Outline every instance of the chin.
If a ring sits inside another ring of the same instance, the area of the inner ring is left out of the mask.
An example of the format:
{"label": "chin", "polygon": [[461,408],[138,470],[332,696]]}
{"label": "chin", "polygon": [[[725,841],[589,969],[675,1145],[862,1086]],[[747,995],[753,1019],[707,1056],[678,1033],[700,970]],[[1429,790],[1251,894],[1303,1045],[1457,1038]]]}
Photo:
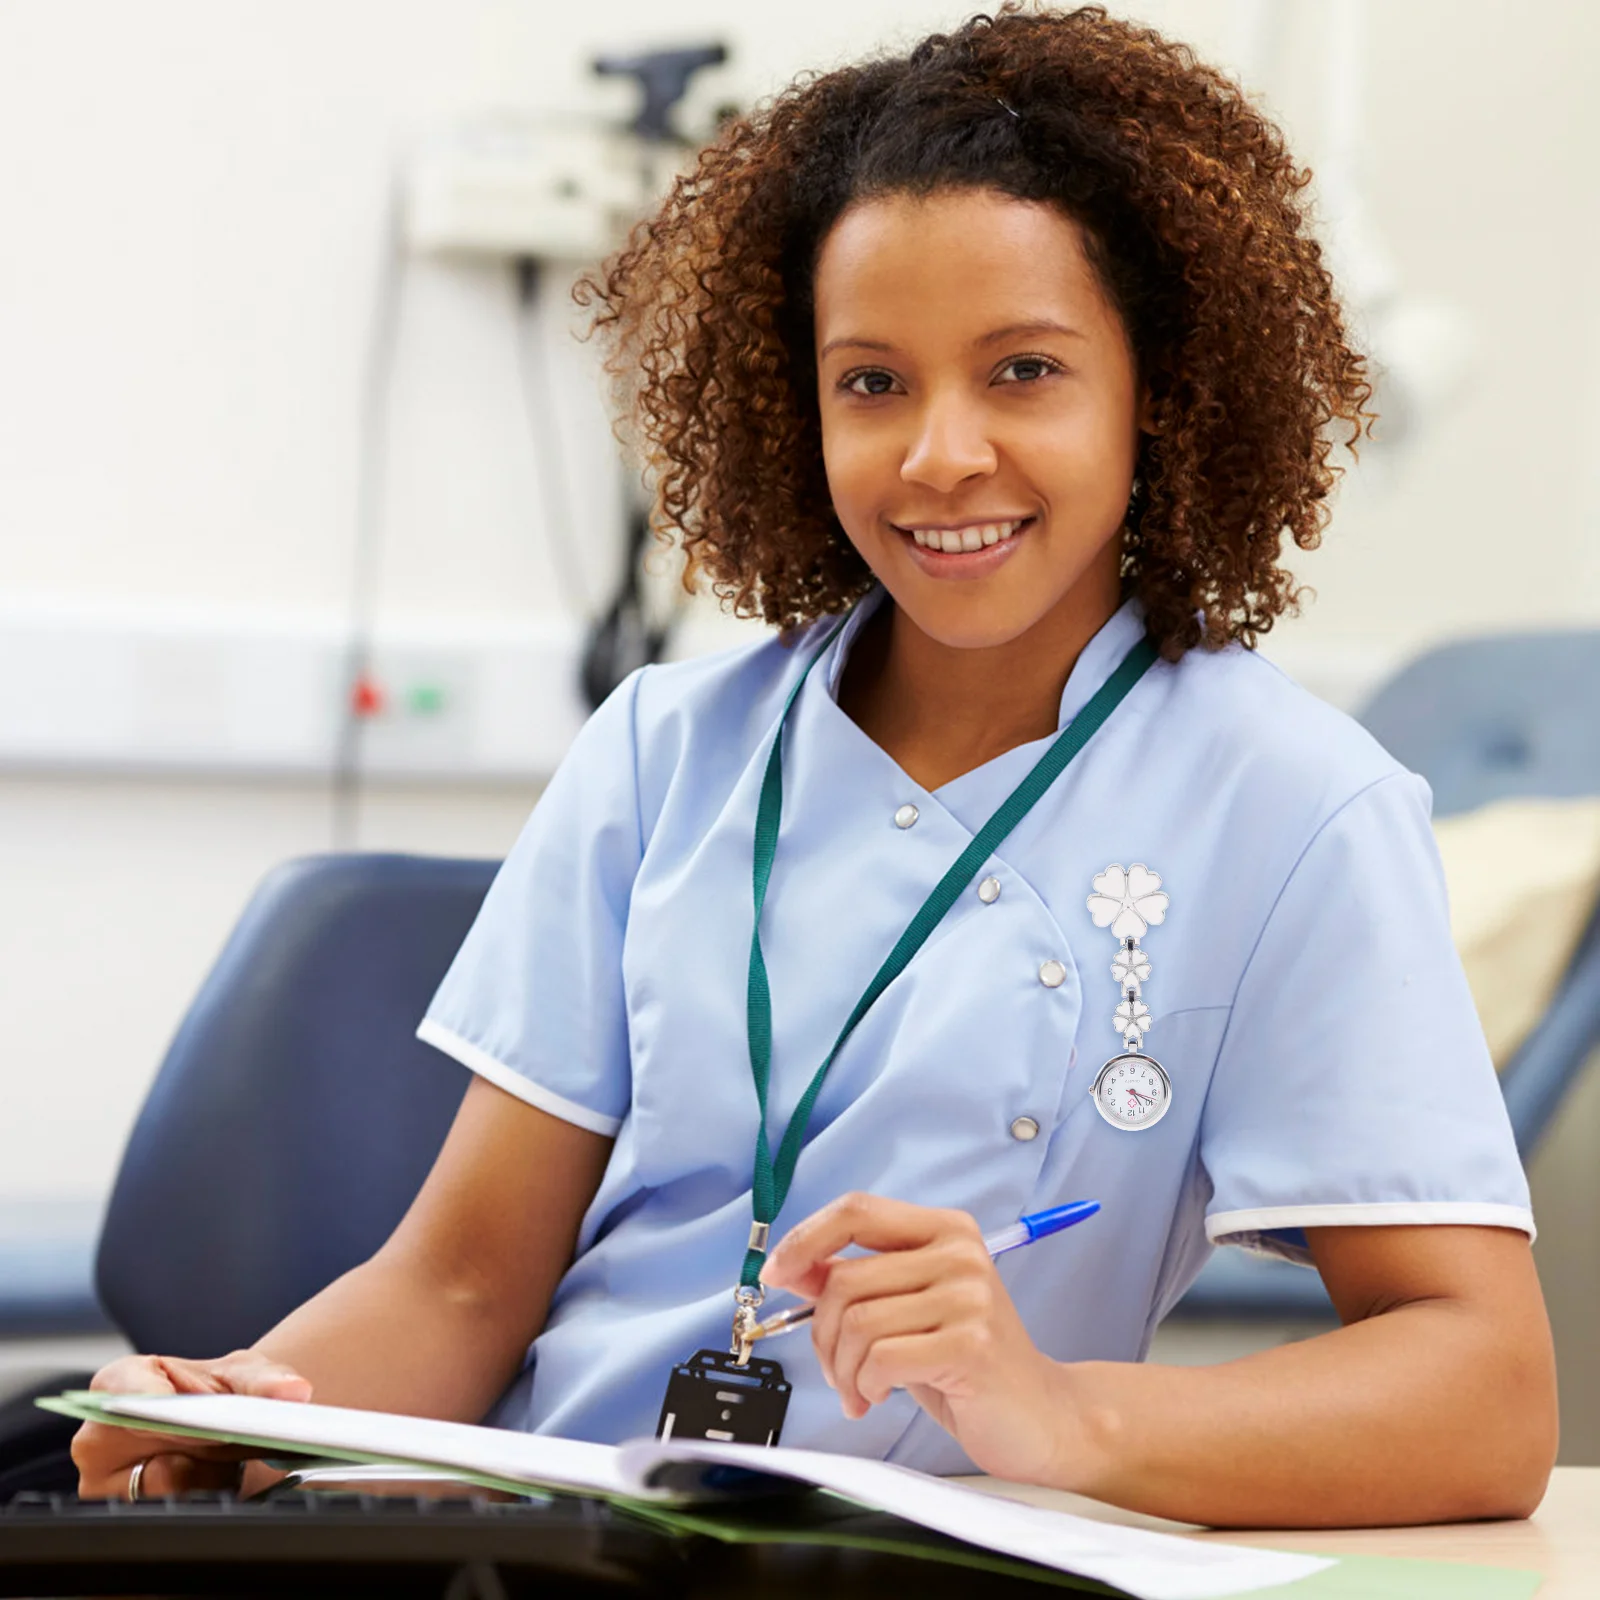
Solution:
{"label": "chin", "polygon": [[1054,608],[1006,603],[1002,598],[973,593],[965,598],[951,596],[942,603],[921,603],[923,596],[913,595],[909,604],[898,596],[893,596],[904,617],[932,641],[949,649],[982,650],[1010,644],[1044,622]]}

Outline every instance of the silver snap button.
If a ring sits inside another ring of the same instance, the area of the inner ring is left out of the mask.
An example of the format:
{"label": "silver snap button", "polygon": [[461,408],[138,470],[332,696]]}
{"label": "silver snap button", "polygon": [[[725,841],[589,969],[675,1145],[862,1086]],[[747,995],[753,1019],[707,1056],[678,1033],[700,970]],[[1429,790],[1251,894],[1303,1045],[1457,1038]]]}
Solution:
{"label": "silver snap button", "polygon": [[981,901],[986,904],[993,903],[999,896],[1001,892],[1001,883],[997,877],[991,876],[984,879],[980,884],[977,892]]}
{"label": "silver snap button", "polygon": [[1059,960],[1051,959],[1044,962],[1039,969],[1039,976],[1041,983],[1047,987],[1054,988],[1058,987],[1064,982],[1066,975],[1066,968]]}
{"label": "silver snap button", "polygon": [[915,805],[908,803],[898,808],[894,815],[894,822],[901,830],[908,829],[916,823],[919,817],[919,811]]}
{"label": "silver snap button", "polygon": [[1036,1138],[1040,1131],[1039,1125],[1035,1119],[1027,1116],[1022,1116],[1015,1119],[1010,1125],[1010,1132],[1013,1138],[1022,1142],[1027,1142]]}

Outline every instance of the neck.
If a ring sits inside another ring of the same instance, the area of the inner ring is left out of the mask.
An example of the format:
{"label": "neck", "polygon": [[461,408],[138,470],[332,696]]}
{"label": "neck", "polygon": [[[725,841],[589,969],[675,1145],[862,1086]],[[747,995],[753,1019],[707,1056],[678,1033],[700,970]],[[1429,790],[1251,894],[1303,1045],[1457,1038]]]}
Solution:
{"label": "neck", "polygon": [[1107,593],[1092,604],[1058,608],[1025,633],[1000,645],[975,648],[946,646],[922,631],[893,602],[885,603],[857,637],[840,687],[839,702],[845,712],[921,786],[931,791],[1019,745],[1056,733],[1062,692],[1083,648],[1117,609],[1117,595]]}

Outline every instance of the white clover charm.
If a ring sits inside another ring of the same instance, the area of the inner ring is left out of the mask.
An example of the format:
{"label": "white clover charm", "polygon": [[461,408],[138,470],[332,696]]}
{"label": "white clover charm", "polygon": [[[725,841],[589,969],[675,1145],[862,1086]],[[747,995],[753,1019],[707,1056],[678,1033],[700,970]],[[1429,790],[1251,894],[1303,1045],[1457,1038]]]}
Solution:
{"label": "white clover charm", "polygon": [[1151,1026],[1151,1014],[1148,1007],[1138,999],[1123,999],[1114,1013],[1114,1027],[1122,1035],[1125,1044],[1132,1048],[1136,1046]]}
{"label": "white clover charm", "polygon": [[1146,953],[1134,943],[1125,942],[1111,963],[1111,973],[1122,988],[1133,986],[1137,993],[1137,986],[1148,980],[1152,969]]}
{"label": "white clover charm", "polygon": [[1149,927],[1163,923],[1170,898],[1160,890],[1161,878],[1142,864],[1134,864],[1129,870],[1114,864],[1092,879],[1093,891],[1086,904],[1097,927],[1109,927],[1118,939],[1142,938]]}

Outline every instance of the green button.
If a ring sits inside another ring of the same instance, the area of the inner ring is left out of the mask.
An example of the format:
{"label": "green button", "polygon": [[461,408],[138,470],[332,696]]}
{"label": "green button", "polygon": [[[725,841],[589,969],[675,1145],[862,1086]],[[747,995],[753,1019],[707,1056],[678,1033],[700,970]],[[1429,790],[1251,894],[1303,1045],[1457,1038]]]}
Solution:
{"label": "green button", "polygon": [[446,697],[442,687],[434,684],[422,684],[412,686],[408,693],[408,708],[413,714],[424,715],[437,715],[445,709]]}

